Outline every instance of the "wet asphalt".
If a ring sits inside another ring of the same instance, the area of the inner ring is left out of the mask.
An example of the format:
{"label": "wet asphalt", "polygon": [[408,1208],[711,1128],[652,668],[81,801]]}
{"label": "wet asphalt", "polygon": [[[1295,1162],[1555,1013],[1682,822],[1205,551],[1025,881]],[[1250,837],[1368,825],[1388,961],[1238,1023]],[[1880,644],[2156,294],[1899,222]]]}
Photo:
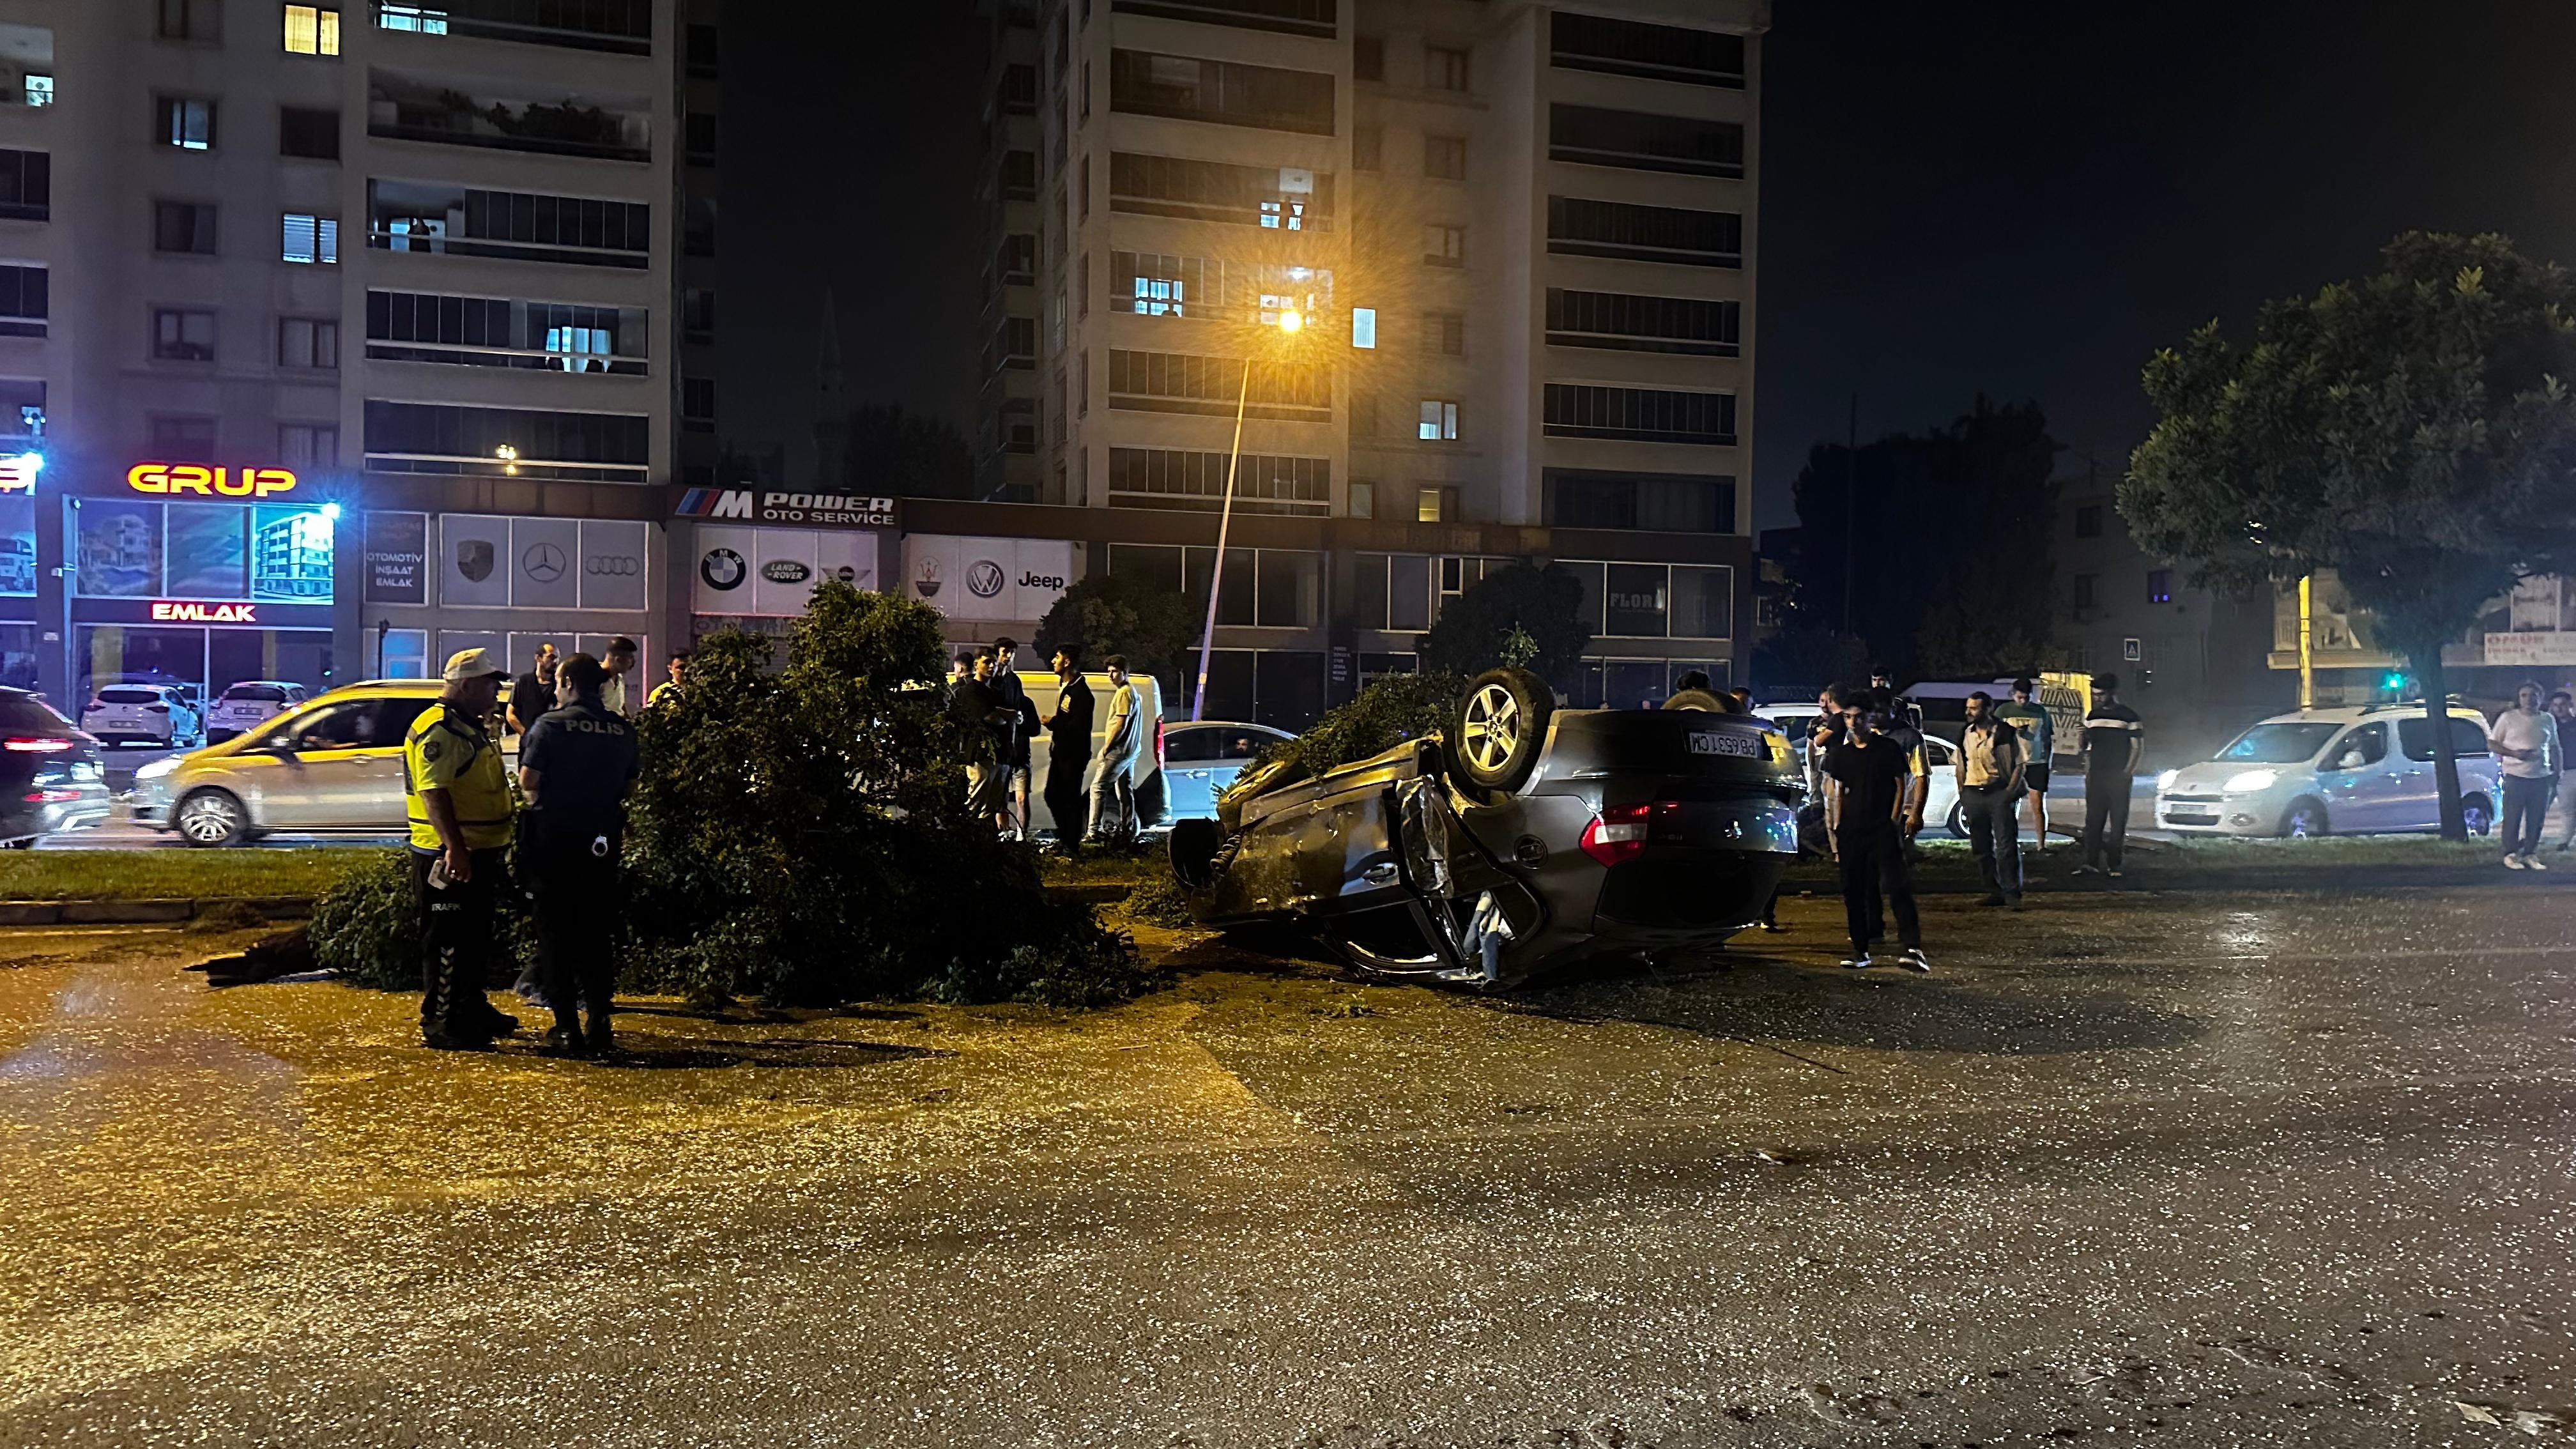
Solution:
{"label": "wet asphalt", "polygon": [[656,1003],[625,1018],[631,1066],[431,1055],[410,1044],[415,1000],[313,982],[210,992],[173,968],[208,943],[158,930],[0,933],[0,1435],[12,1445],[1991,1445],[2042,1442],[2413,1446],[2567,1441],[2576,1418],[2575,875],[2443,892],[2051,897],[2012,917],[1943,898],[1927,908],[1934,975],[1835,969],[1830,901],[1790,901],[1787,936],[1749,939],[1732,969],[1594,980],[1498,1001],[1351,984],[1321,967],[1189,945],[1179,987],[1095,1016],[915,1007],[707,1019]]}

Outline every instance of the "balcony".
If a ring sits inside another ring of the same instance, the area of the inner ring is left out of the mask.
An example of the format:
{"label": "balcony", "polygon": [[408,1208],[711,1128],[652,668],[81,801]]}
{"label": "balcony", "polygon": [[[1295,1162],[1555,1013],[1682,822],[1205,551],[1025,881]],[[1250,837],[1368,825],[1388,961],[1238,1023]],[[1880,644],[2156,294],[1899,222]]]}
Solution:
{"label": "balcony", "polygon": [[440,83],[377,72],[370,77],[369,134],[375,137],[566,156],[645,162],[652,160],[650,103],[642,98],[617,98],[604,105],[572,94],[558,98],[477,97]]}
{"label": "balcony", "polygon": [[427,3],[400,3],[396,0],[379,0],[375,7],[379,29],[436,37],[468,37],[636,55],[651,54],[652,0],[431,0]]}

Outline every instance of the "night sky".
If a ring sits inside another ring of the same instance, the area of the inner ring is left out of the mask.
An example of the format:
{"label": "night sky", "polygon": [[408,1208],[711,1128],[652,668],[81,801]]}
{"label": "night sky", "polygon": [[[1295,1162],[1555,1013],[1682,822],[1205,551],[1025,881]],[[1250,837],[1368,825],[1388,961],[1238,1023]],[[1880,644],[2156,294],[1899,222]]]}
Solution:
{"label": "night sky", "polygon": [[[1842,434],[1849,396],[1858,392],[1861,434],[1924,428],[1962,413],[1977,392],[2042,403],[2080,472],[2085,448],[2113,472],[2149,422],[2135,379],[2146,354],[2212,316],[2241,327],[2258,301],[2362,270],[2389,236],[2408,227],[2505,231],[2535,254],[2576,263],[2576,7],[2559,0],[2082,5],[2036,0],[1931,7],[1909,0],[1778,0],[1766,50],[1756,474],[1759,525],[1792,522],[1787,488],[1811,442]],[[980,346],[974,168],[981,103],[980,35],[968,1],[797,7],[771,0],[732,8],[726,38],[724,410],[727,434],[777,440],[810,432],[820,294],[836,289],[853,400],[898,403],[972,427]]]}

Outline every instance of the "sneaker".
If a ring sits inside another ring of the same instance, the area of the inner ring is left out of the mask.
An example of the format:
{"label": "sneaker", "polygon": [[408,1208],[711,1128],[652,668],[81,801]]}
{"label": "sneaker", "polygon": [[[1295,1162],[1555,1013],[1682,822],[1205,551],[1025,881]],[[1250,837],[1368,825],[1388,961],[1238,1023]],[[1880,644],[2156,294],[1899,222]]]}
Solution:
{"label": "sneaker", "polygon": [[443,1031],[424,1031],[423,1046],[432,1051],[487,1052],[494,1050],[490,1038],[468,1033]]}
{"label": "sneaker", "polygon": [[1787,928],[1774,921],[1766,920],[1758,923],[1759,929],[1767,933],[1784,933]]}
{"label": "sneaker", "polygon": [[1865,950],[1855,958],[1845,959],[1840,962],[1841,966],[1848,969],[1868,969],[1876,964],[1874,960]]}
{"label": "sneaker", "polygon": [[2112,879],[2117,879],[2122,878],[2123,872],[2118,869],[2110,869],[2105,872],[2106,877]]}
{"label": "sneaker", "polygon": [[1927,973],[1932,969],[1928,959],[1921,947],[1908,947],[1897,963],[1901,968],[1918,973]]}
{"label": "sneaker", "polygon": [[2098,867],[2088,864],[2080,864],[2073,868],[2071,874],[2079,876],[2096,874],[2101,873]]}
{"label": "sneaker", "polygon": [[2023,908],[2023,900],[2021,896],[2006,897],[2005,904],[2006,910],[2018,912]]}
{"label": "sneaker", "polygon": [[2526,868],[2524,861],[2519,855],[2508,854],[2503,857],[2503,864],[2505,868],[2515,870],[2522,870]]}
{"label": "sneaker", "polygon": [[1999,893],[1989,893],[1980,900],[1979,904],[1988,907],[2004,906],[2008,904],[2007,898]]}
{"label": "sneaker", "polygon": [[601,1058],[613,1057],[619,1054],[619,1048],[611,1028],[607,1022],[594,1022],[584,1034],[585,1048],[591,1056]]}
{"label": "sneaker", "polygon": [[481,1011],[473,1011],[469,1006],[469,1015],[476,1020],[476,1030],[493,1037],[507,1036],[516,1033],[520,1027],[519,1019],[492,1007],[487,998],[481,1005]]}
{"label": "sneaker", "polygon": [[2551,868],[2535,855],[2527,854],[2524,857],[2525,868],[2534,871],[2545,871]]}

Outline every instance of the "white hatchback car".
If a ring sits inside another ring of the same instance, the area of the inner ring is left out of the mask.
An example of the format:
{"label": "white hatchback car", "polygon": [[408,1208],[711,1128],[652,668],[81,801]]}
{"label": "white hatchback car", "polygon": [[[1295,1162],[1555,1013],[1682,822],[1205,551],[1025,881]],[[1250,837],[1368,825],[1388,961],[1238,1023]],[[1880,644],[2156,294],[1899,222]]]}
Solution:
{"label": "white hatchback car", "polygon": [[130,743],[175,747],[196,741],[200,735],[200,721],[185,692],[175,685],[129,684],[103,684],[81,713],[80,727],[103,745]]}
{"label": "white hatchback car", "polygon": [[[2441,825],[2431,733],[2421,702],[2358,707],[2315,709],[2272,717],[2250,727],[2212,760],[2164,772],[2157,781],[2155,825],[2179,834],[2284,837],[2434,831]],[[2448,713],[2465,817],[2471,833],[2486,834],[2494,822],[2498,769],[2487,743],[2485,718],[2472,708],[2455,704]]]}
{"label": "white hatchback car", "polygon": [[229,739],[305,702],[311,695],[304,685],[288,681],[241,681],[228,686],[208,707],[205,725],[207,743],[216,743]]}

